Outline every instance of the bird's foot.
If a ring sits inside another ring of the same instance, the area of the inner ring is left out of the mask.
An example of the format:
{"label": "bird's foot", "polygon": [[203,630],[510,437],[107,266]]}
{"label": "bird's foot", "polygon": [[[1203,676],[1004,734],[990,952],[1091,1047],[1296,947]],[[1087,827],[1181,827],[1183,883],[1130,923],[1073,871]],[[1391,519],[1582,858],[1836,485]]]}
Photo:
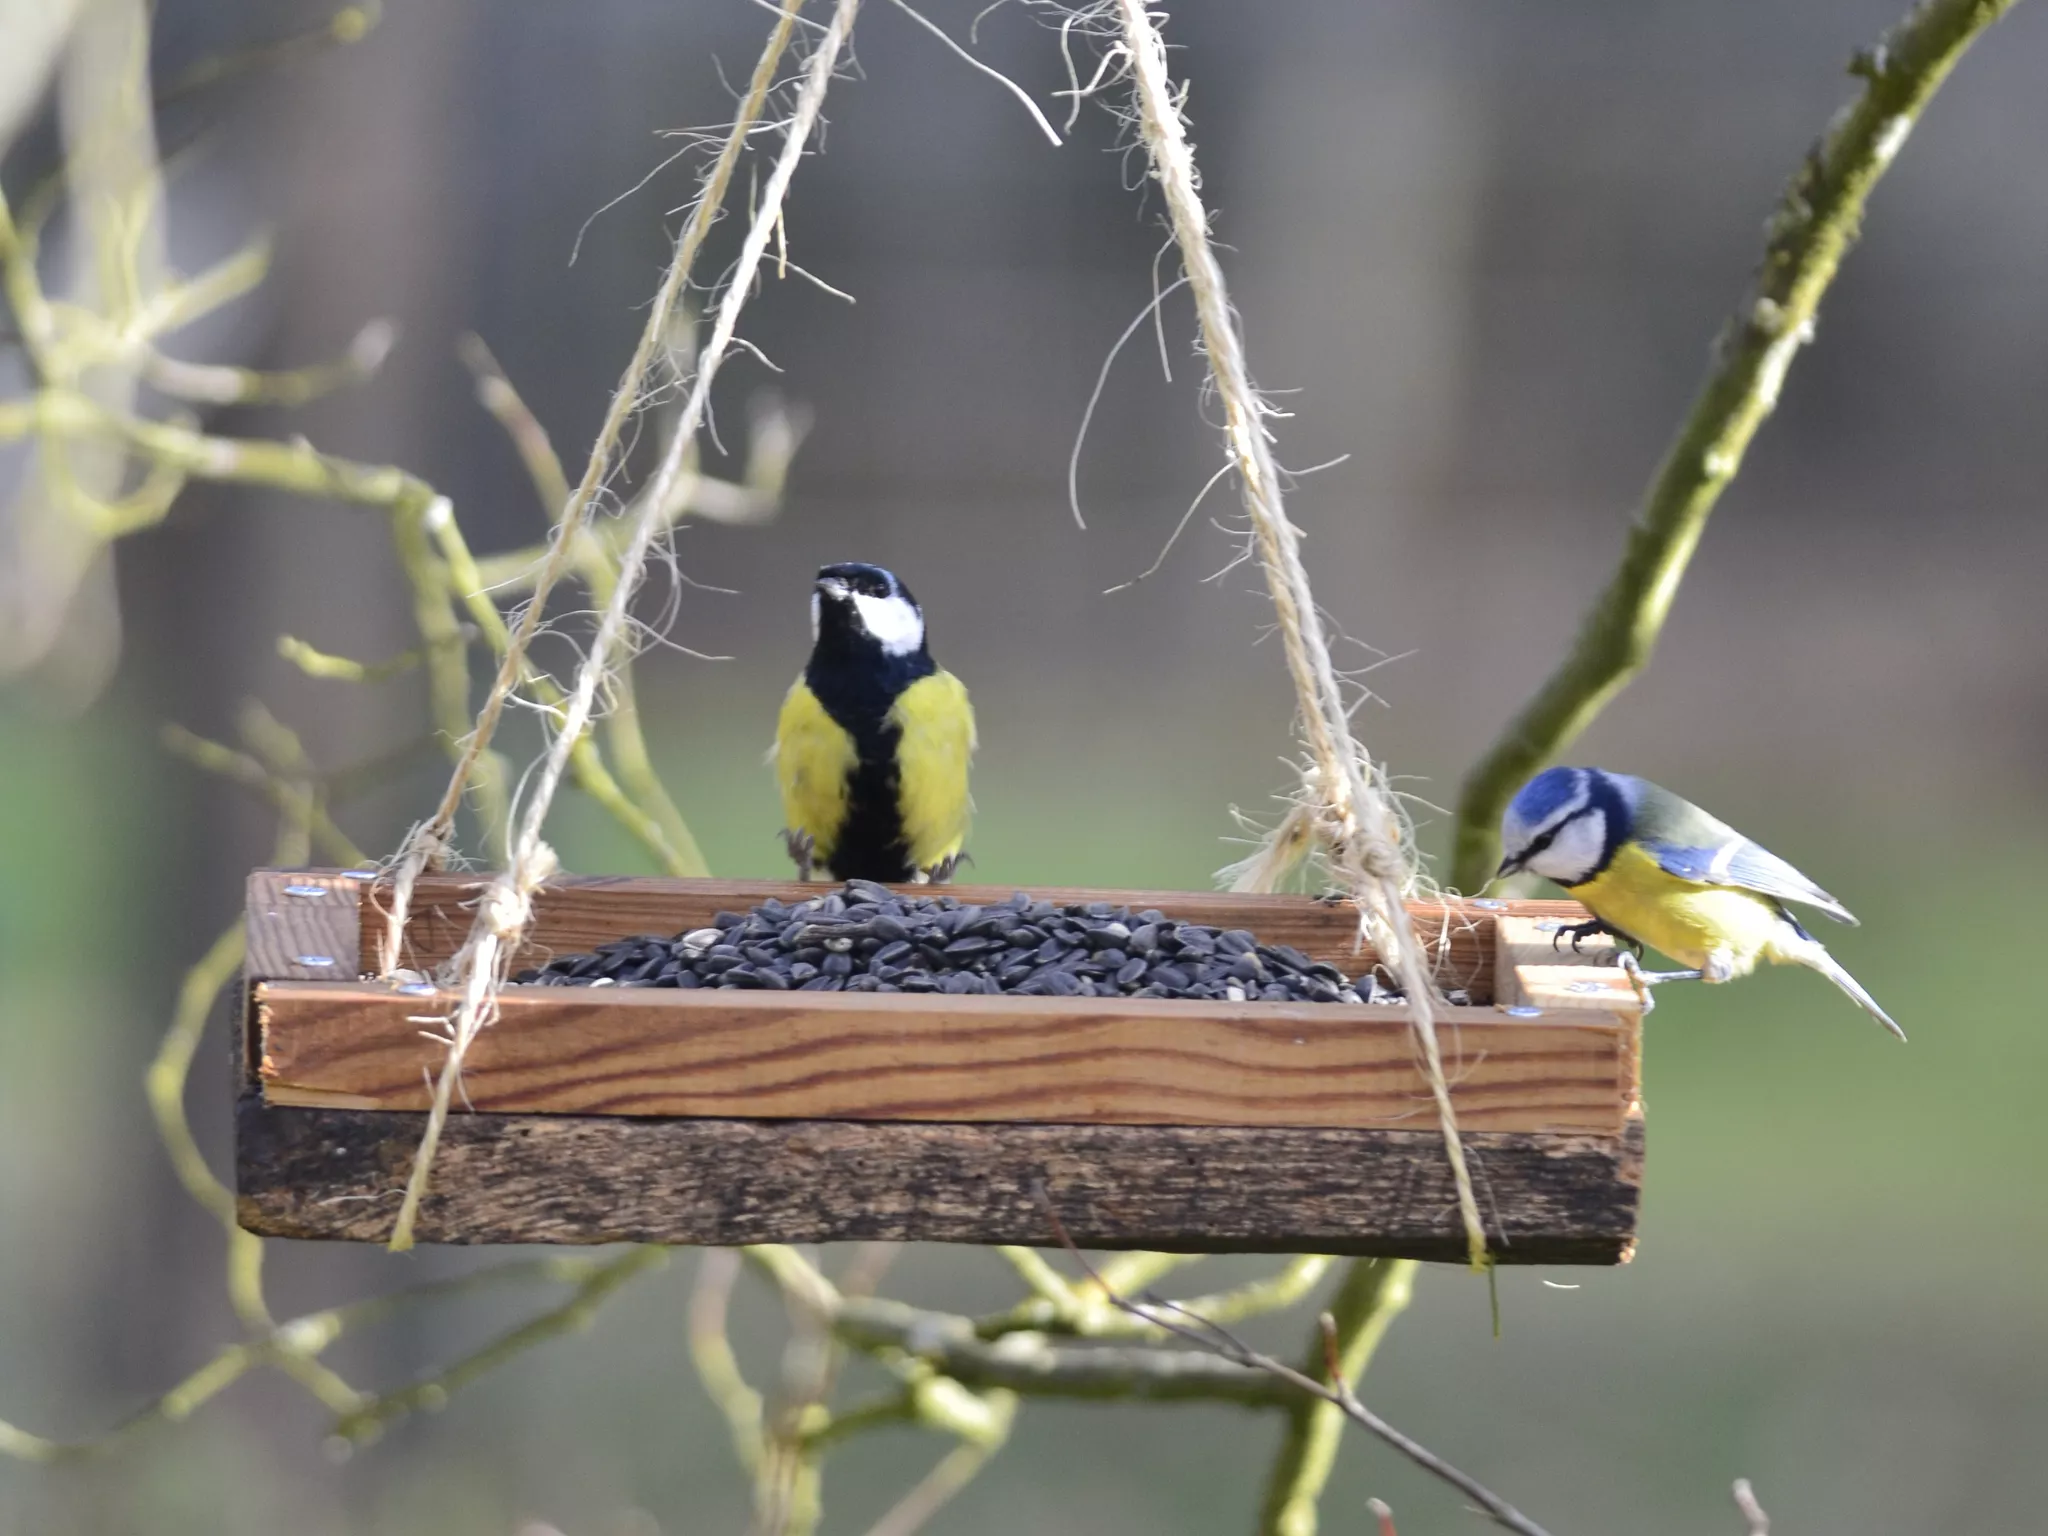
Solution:
{"label": "bird's foot", "polygon": [[1637,997],[1642,1014],[1645,1019],[1653,1012],[1655,1005],[1650,982],[1633,953],[1624,950],[1619,955],[1618,964],[1629,981]]}
{"label": "bird's foot", "polygon": [[963,850],[946,857],[928,868],[920,872],[920,883],[944,884],[950,881],[960,864],[973,862],[971,855]]}
{"label": "bird's foot", "polygon": [[1561,925],[1553,934],[1553,950],[1557,949],[1562,940],[1569,936],[1573,953],[1580,953],[1582,944],[1587,938],[1606,936],[1614,939],[1623,952],[1632,951],[1635,958],[1640,959],[1644,952],[1644,947],[1640,942],[1597,919],[1593,919],[1579,924]]}
{"label": "bird's foot", "polygon": [[1620,953],[1617,963],[1629,980],[1637,995],[1645,1017],[1654,1009],[1651,988],[1656,985],[1679,981],[1700,981],[1708,979],[1705,971],[1698,969],[1667,971],[1649,971],[1644,969],[1635,954],[1625,950]]}
{"label": "bird's foot", "polygon": [[810,882],[813,873],[815,850],[815,841],[810,833],[785,830],[782,834],[786,852],[797,868],[797,877],[800,882]]}

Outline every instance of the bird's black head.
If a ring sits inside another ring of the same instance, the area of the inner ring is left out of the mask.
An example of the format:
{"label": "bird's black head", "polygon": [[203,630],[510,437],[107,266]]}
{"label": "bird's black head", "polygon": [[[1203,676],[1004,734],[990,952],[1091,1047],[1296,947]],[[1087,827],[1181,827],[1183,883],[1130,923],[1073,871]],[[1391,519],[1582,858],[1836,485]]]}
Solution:
{"label": "bird's black head", "polygon": [[878,566],[859,563],[842,563],[823,566],[816,576],[812,600],[813,631],[818,653],[849,657],[878,654],[891,660],[925,655],[925,628],[921,610],[910,592],[892,572]]}

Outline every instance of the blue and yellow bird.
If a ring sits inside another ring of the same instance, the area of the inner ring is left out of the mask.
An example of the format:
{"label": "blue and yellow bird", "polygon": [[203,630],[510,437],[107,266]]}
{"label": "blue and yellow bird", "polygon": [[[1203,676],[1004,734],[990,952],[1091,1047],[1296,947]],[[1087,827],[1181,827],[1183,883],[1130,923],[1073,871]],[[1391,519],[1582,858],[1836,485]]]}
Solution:
{"label": "blue and yellow bird", "polygon": [[844,562],[819,569],[811,598],[813,653],[782,705],[773,755],[785,816],[785,842],[803,880],[819,867],[837,878],[893,882],[946,880],[960,858],[970,819],[969,762],[976,745],[975,720],[965,687],[931,658],[922,610],[896,575],[875,565]]}
{"label": "blue and yellow bird", "polygon": [[1516,796],[1502,819],[1504,853],[1497,878],[1525,870],[1555,881],[1592,913],[1595,921],[1564,930],[1574,941],[1605,932],[1638,949],[1648,945],[1692,969],[1655,978],[1722,982],[1747,975],[1761,962],[1802,965],[1822,974],[1902,1040],[1905,1034],[1868,993],[1791,914],[1785,903],[1804,904],[1846,924],[1857,921],[1843,905],[1788,863],[1688,801],[1641,778],[1584,767],[1556,767],[1537,775]]}

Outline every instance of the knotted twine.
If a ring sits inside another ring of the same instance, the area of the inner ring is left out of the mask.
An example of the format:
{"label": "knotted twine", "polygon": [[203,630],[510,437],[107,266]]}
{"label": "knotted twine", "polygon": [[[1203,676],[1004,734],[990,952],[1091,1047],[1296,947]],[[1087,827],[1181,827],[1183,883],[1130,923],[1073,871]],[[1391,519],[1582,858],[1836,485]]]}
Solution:
{"label": "knotted twine", "polygon": [[[704,421],[713,382],[733,343],[734,333],[770,239],[779,228],[786,192],[819,119],[824,99],[851,28],[860,0],[838,0],[806,66],[773,170],[762,188],[680,415],[620,557],[620,576],[558,719],[554,737],[537,767],[511,843],[507,868],[487,890],[465,943],[443,969],[443,985],[460,989],[460,1002],[444,1037],[448,1050],[389,1245],[394,1252],[410,1248],[419,1205],[469,1046],[496,1015],[496,995],[531,913],[532,892],[554,871],[555,857],[540,835],[575,746],[591,719],[614,654],[629,629],[629,606],[659,537],[691,446]],[[802,0],[784,0],[783,14],[757,65],[747,100],[713,172],[722,192],[753,119],[757,119]],[[650,319],[647,335],[656,335],[686,271],[690,230],[707,229],[716,211],[707,185]],[[491,704],[500,709],[519,673],[510,648]],[[548,561],[558,569],[566,562],[566,532],[559,532]],[[542,596],[537,592],[520,629],[529,639]],[[593,492],[604,471],[593,467],[585,476]],[[638,399],[639,375],[622,394]]]}
{"label": "knotted twine", "polygon": [[[1302,806],[1330,867],[1359,907],[1361,935],[1394,961],[1457,1187],[1458,1203],[1473,1266],[1486,1264],[1486,1239],[1443,1070],[1435,1023],[1437,995],[1431,969],[1404,904],[1418,871],[1401,837],[1401,819],[1379,769],[1354,734],[1321,620],[1299,552],[1300,531],[1286,517],[1280,477],[1262,421],[1270,411],[1248,374],[1240,325],[1210,241],[1194,155],[1169,75],[1164,41],[1144,0],[1116,0],[1122,40],[1150,174],[1163,190],[1172,232],[1194,300],[1211,380],[1223,408],[1226,446],[1237,475],[1278,624],[1311,760]],[[1299,834],[1299,817],[1274,832],[1275,841]],[[1273,860],[1248,862],[1271,870]]]}

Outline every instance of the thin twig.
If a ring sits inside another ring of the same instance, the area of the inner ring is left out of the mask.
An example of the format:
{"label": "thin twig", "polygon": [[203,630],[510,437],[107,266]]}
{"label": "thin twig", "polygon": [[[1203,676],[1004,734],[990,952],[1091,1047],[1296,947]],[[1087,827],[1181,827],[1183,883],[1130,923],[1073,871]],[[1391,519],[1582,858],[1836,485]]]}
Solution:
{"label": "thin twig", "polygon": [[[1341,1377],[1354,1383],[1363,1376],[1393,1319],[1409,1306],[1419,1265],[1414,1260],[1360,1259],[1352,1261],[1329,1306],[1337,1331],[1336,1367],[1332,1368],[1320,1321],[1299,1368],[1306,1374],[1321,1374],[1327,1384]],[[1290,1407],[1287,1429],[1268,1476],[1259,1529],[1262,1536],[1312,1536],[1317,1524],[1317,1504],[1334,1469],[1346,1415],[1339,1404],[1326,1400],[1301,1400]]]}
{"label": "thin twig", "polygon": [[[964,1443],[953,1448],[914,1486],[897,1503],[869,1528],[866,1536],[913,1536],[981,1471],[1001,1446],[1000,1440],[994,1444]],[[1000,1394],[1005,1409],[1013,1412],[1015,1399],[1008,1394]]]}
{"label": "thin twig", "polygon": [[750,1477],[758,1474],[764,1445],[763,1398],[746,1383],[731,1344],[728,1328],[730,1296],[740,1269],[740,1256],[731,1249],[708,1249],[701,1256],[689,1306],[687,1336],[689,1352],[701,1384],[727,1423],[736,1458]]}
{"label": "thin twig", "polygon": [[1081,1304],[1070,1283],[1051,1266],[1036,1249],[1019,1245],[998,1245],[996,1252],[1010,1263],[1020,1280],[1040,1299],[1048,1302],[1059,1315],[1069,1318],[1079,1311]]}
{"label": "thin twig", "polygon": [[396,338],[395,325],[386,319],[367,323],[339,358],[300,368],[285,370],[260,370],[228,365],[194,364],[152,350],[144,355],[142,373],[151,386],[171,397],[204,404],[299,406],[371,379],[381,366]]}
{"label": "thin twig", "polygon": [[1710,513],[1738,471],[1754,434],[1775,406],[1796,353],[1812,337],[1818,308],[1858,232],[1866,202],[1940,85],[1976,37],[2008,11],[2017,0],[1924,0],[1854,65],[1866,83],[1860,97],[1837,114],[1794,176],[1767,225],[1769,240],[1752,290],[1728,322],[1709,373],[1646,493],[1615,573],[1588,609],[1570,651],[1467,775],[1458,802],[1452,886],[1477,894],[1494,875],[1500,818],[1514,792],[1541,766],[1565,749],[1648,662]]}
{"label": "thin twig", "polygon": [[869,1353],[904,1351],[961,1385],[978,1389],[1000,1388],[1028,1396],[1088,1400],[1211,1401],[1258,1407],[1278,1406],[1292,1400],[1287,1386],[1240,1362],[1210,1354],[1140,1345],[1058,1345],[1038,1334],[1012,1334],[992,1342],[976,1339],[970,1319],[880,1299],[845,1301],[830,1313],[834,1333],[849,1345]]}
{"label": "thin twig", "polygon": [[[1109,1292],[1111,1304],[1154,1323],[1203,1352],[1244,1369],[1261,1372],[1301,1394],[1336,1406],[1343,1414],[1426,1471],[1450,1484],[1476,1503],[1496,1524],[1525,1536],[1549,1536],[1546,1531],[1501,1498],[1366,1408],[1343,1378],[1335,1320],[1325,1313],[1321,1324],[1326,1344],[1326,1367],[1332,1380],[1327,1384],[1271,1356],[1263,1354],[1212,1321],[1168,1304],[1134,1302]],[[1050,1200],[1041,1189],[1043,1206],[1058,1238],[1078,1264],[1100,1283],[1100,1279],[1069,1235]]]}
{"label": "thin twig", "polygon": [[367,862],[367,855],[346,836],[317,802],[312,786],[284,778],[252,755],[196,735],[183,727],[173,724],[164,727],[160,737],[167,750],[207,771],[220,774],[267,797],[286,818],[304,818],[314,843],[325,856],[347,867],[359,867]]}
{"label": "thin twig", "polygon": [[[61,1441],[29,1433],[0,1421],[0,1454],[35,1462],[96,1458],[109,1453],[142,1429],[185,1421],[201,1406],[253,1370],[269,1366],[312,1386],[303,1367],[317,1365],[317,1357],[351,1329],[382,1320],[410,1307],[519,1281],[586,1283],[606,1265],[594,1259],[518,1260],[454,1278],[429,1282],[291,1319],[248,1340],[225,1347],[203,1366],[99,1436],[84,1441]],[[325,1383],[314,1389],[338,1412],[352,1412],[368,1401],[328,1371]],[[493,1365],[511,1357],[508,1351],[490,1361]]]}
{"label": "thin twig", "polygon": [[1736,1479],[1732,1487],[1733,1500],[1746,1522],[1746,1536],[1769,1536],[1770,1520],[1754,1493],[1752,1486],[1747,1479]]}
{"label": "thin twig", "polygon": [[667,1261],[667,1249],[650,1246],[631,1249],[622,1255],[594,1266],[577,1284],[568,1299],[409,1386],[366,1401],[336,1424],[336,1434],[348,1442],[362,1442],[376,1437],[393,1422],[415,1412],[440,1406],[453,1392],[539,1344],[584,1327],[609,1295],[634,1277]]}
{"label": "thin twig", "polygon": [[[1161,1337],[1164,1331],[1155,1323],[1135,1318],[1109,1304],[1105,1287],[1120,1294],[1142,1292],[1165,1267],[1133,1267],[1129,1281],[1116,1277],[1105,1263],[1100,1282],[1086,1279],[1069,1286],[1064,1301],[1040,1294],[1005,1311],[975,1320],[976,1336],[989,1340],[1022,1331],[1038,1331],[1096,1339]],[[1279,1270],[1232,1288],[1173,1303],[1219,1321],[1236,1322],[1292,1306],[1319,1284],[1335,1261],[1330,1256],[1304,1255],[1290,1258]],[[1186,1261],[1186,1255],[1153,1255]]]}

